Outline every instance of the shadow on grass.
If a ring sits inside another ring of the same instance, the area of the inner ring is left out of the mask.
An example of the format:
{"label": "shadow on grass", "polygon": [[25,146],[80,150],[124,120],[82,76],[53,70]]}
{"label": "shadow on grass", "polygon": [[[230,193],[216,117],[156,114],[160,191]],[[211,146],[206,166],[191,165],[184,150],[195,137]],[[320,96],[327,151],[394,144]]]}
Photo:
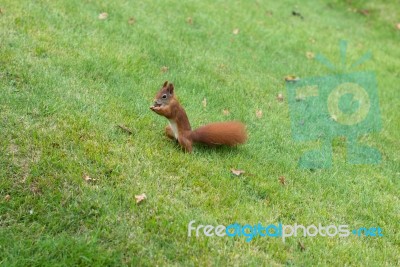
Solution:
{"label": "shadow on grass", "polygon": [[[241,153],[244,151],[240,149],[240,146],[235,146],[233,147],[225,145],[220,145],[212,146],[200,143],[194,143],[193,146],[193,152],[196,153],[207,155],[213,155],[218,154],[223,155]],[[169,143],[174,146],[174,148],[184,153],[184,151],[180,146],[177,140],[171,140],[167,138],[166,138],[168,142]]]}

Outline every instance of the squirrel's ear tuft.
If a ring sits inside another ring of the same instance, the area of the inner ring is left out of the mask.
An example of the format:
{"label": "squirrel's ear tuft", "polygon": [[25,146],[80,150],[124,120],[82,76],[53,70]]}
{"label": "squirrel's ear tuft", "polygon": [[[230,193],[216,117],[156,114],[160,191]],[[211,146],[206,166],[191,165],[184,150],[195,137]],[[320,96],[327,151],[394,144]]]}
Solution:
{"label": "squirrel's ear tuft", "polygon": [[166,87],[168,85],[168,81],[165,81],[163,85],[163,87]]}
{"label": "squirrel's ear tuft", "polygon": [[168,87],[168,90],[171,95],[173,94],[174,88],[174,86],[171,82]]}

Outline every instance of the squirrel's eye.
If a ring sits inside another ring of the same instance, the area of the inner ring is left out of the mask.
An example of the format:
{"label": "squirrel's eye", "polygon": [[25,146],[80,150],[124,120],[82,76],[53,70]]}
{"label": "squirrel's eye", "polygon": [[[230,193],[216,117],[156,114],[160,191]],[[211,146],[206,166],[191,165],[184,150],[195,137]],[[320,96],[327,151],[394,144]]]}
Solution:
{"label": "squirrel's eye", "polygon": [[163,97],[161,98],[166,99],[167,97],[167,95],[165,94],[161,96]]}

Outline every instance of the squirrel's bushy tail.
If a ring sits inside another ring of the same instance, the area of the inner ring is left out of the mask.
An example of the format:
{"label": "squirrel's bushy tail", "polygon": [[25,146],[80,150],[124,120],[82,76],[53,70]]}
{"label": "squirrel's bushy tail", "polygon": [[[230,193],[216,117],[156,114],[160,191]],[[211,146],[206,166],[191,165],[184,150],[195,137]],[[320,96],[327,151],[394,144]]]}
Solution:
{"label": "squirrel's bushy tail", "polygon": [[191,136],[193,141],[203,143],[209,145],[224,145],[233,146],[245,143],[247,139],[247,135],[245,125],[239,122],[232,121],[230,122],[221,122],[208,124],[197,129],[191,132]]}

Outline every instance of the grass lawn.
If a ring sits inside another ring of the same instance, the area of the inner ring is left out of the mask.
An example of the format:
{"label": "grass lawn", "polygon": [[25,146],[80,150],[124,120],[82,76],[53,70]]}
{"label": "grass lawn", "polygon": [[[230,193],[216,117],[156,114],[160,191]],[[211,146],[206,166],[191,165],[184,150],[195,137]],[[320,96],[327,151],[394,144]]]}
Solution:
{"label": "grass lawn", "polygon": [[[400,6],[393,1],[334,1],[329,4],[323,1],[238,1],[234,2],[218,1],[98,1],[2,0],[0,7],[0,266],[100,266],[143,265],[222,266],[226,265],[309,266],[396,266],[400,265],[400,89],[400,30],[395,25],[400,22]],[[307,77],[328,75],[332,72],[312,56],[321,53],[335,65],[340,65],[339,40],[346,40],[348,67],[369,50],[374,56],[353,71],[374,71],[377,78],[382,130],[361,137],[362,142],[378,149],[382,155],[382,163],[373,165],[353,165],[346,163],[346,138],[338,137],[333,140],[333,163],[331,168],[311,170],[299,168],[298,161],[303,153],[319,145],[318,141],[298,142],[293,139],[284,76]],[[186,154],[164,136],[165,119],[148,110],[156,92],[165,80],[172,82],[194,128],[213,121],[240,120],[247,124],[249,141],[241,147],[218,149],[195,146],[193,154]],[[256,237],[249,243],[242,237],[188,237],[188,223],[193,220],[198,225],[258,224],[349,225],[350,229],[361,227],[381,227],[384,236],[312,237],[295,236],[288,238]],[[148,198],[136,205],[135,196],[144,193]],[[247,171],[238,177],[231,173],[232,168]],[[132,130],[132,135],[119,128],[118,123]],[[101,12],[107,12],[107,19],[98,18]],[[279,93],[283,93],[283,101],[276,100]]]}

